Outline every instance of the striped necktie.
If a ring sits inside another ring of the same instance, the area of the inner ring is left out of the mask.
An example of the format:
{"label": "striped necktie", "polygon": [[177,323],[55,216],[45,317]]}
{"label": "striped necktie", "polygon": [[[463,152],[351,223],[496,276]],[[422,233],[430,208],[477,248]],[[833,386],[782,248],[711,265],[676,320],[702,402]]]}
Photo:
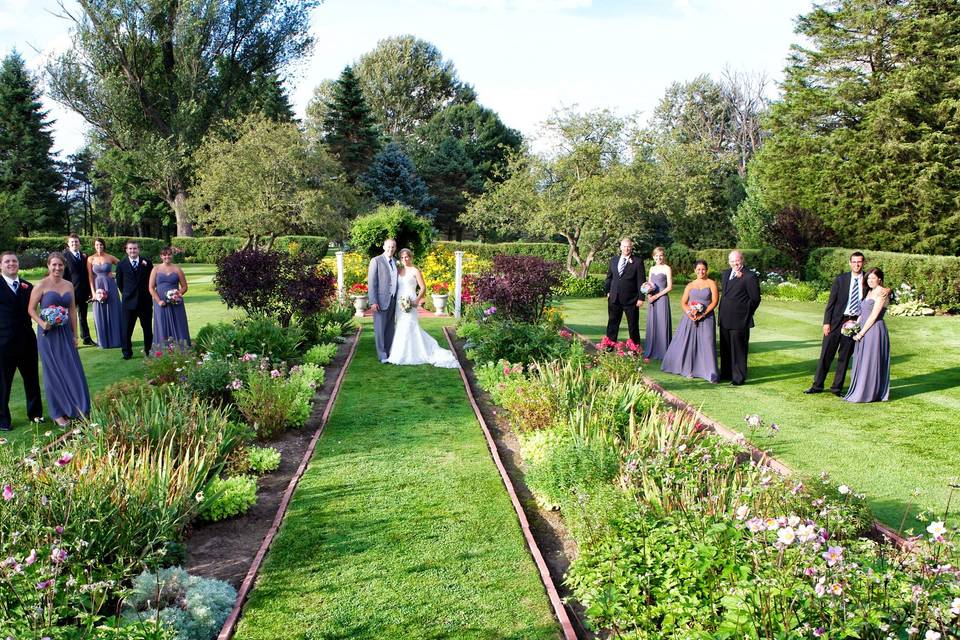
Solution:
{"label": "striped necktie", "polygon": [[859,316],[861,312],[860,288],[858,278],[851,276],[851,285],[849,295],[849,307],[851,312],[850,315],[855,316]]}
{"label": "striped necktie", "polygon": [[621,256],[618,267],[618,275],[622,276],[623,273],[625,269],[626,263],[627,265],[627,258]]}

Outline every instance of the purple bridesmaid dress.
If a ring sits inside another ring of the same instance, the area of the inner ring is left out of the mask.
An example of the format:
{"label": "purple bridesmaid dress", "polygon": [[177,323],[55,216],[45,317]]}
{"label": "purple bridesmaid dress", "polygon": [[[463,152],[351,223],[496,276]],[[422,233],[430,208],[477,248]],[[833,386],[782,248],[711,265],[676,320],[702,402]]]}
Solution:
{"label": "purple bridesmaid dress", "polygon": [[[685,313],[662,360],[661,371],[689,377],[698,377],[713,383],[718,382],[718,374],[716,348],[716,327],[713,311],[697,322],[692,321]],[[705,307],[709,306],[712,296],[710,288],[690,289],[689,302],[701,302]]]}
{"label": "purple bridesmaid dress", "polygon": [[[45,331],[38,325],[37,332],[37,344],[43,372],[43,383],[48,411],[48,415],[57,418],[64,416],[75,418],[88,415],[90,410],[90,398],[87,383],[71,325],[67,324]],[[40,303],[41,307],[57,305],[69,308],[72,301],[72,294],[61,294],[49,290],[42,295]]]}
{"label": "purple bridesmaid dress", "polygon": [[[671,310],[668,295],[664,295],[648,305],[644,346],[644,358],[659,360],[663,358],[671,342],[672,326]],[[657,273],[651,275],[649,280],[658,287],[658,291],[667,287],[667,274]]]}
{"label": "purple bridesmaid dress", "polygon": [[[856,344],[854,352],[851,382],[844,400],[858,403],[880,401],[887,401],[889,397],[890,377],[890,347],[889,334],[883,319],[886,311],[885,307],[880,313],[876,321]],[[861,305],[861,313],[859,321],[862,325],[869,317],[875,303],[874,299],[866,298]]]}
{"label": "purple bridesmaid dress", "polygon": [[[162,307],[153,302],[153,331],[154,339],[153,350],[162,350],[172,343],[188,348],[191,344],[186,311],[183,302],[175,305],[167,304]],[[157,270],[156,281],[157,293],[162,300],[166,300],[167,291],[176,290],[179,286],[179,278],[177,272],[163,273]]]}
{"label": "purple bridesmaid dress", "polygon": [[105,302],[93,302],[94,320],[98,346],[103,349],[122,347],[123,336],[122,325],[121,302],[117,285],[115,279],[109,275],[113,266],[109,263],[102,264],[94,264],[92,268],[95,275],[94,292],[98,289],[103,289],[107,295]]}

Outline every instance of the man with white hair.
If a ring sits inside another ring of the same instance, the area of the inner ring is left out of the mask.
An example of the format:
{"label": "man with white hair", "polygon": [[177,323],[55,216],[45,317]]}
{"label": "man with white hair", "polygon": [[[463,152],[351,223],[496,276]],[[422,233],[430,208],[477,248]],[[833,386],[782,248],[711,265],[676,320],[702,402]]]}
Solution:
{"label": "man with white hair", "polygon": [[744,384],[747,374],[747,360],[750,328],[754,326],[754,314],[760,303],[761,298],[759,282],[755,274],[744,268],[742,253],[738,250],[732,250],[727,258],[730,268],[723,271],[719,283],[721,294],[718,312],[720,340],[720,365],[719,380],[729,380],[732,385],[738,386]]}

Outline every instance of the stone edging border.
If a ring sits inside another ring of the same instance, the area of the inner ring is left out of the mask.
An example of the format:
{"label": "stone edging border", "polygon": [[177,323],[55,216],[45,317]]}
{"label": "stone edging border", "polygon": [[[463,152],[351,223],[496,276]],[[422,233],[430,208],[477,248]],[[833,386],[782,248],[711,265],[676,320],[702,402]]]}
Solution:
{"label": "stone edging border", "polygon": [[362,329],[362,324],[354,335],[355,340],[339,373],[321,417],[320,423],[305,452],[298,468],[292,477],[282,498],[272,525],[265,536],[240,587],[235,604],[216,640],[232,640],[244,606],[267,553],[281,525],[293,494],[309,463],[330,416],[346,373],[351,363],[358,345]]}
{"label": "stone edging border", "polygon": [[[792,474],[792,470],[786,465],[742,438],[742,434],[738,434],[721,423],[706,415],[698,408],[668,391],[662,386],[647,376],[643,376],[642,380],[644,385],[660,394],[667,403],[679,409],[691,412],[702,423],[726,441],[740,445],[748,450],[753,461],[762,462],[782,476],[788,476]],[[884,523],[874,520],[872,524],[873,530],[879,535],[887,539],[899,548],[909,551],[913,545],[909,539],[905,538]],[[593,346],[594,342],[578,332],[566,327],[574,335],[584,343]]]}
{"label": "stone edging border", "polygon": [[[511,480],[497,450],[496,443],[485,421],[472,391],[461,361],[459,372],[469,400],[477,420],[484,434],[491,455],[496,465],[515,511],[529,550],[535,562],[555,615],[562,629],[564,640],[577,640],[577,636],[562,601],[550,575],[547,565],[533,535],[527,518]],[[459,360],[451,335],[450,327],[444,327],[443,332],[451,350]]]}

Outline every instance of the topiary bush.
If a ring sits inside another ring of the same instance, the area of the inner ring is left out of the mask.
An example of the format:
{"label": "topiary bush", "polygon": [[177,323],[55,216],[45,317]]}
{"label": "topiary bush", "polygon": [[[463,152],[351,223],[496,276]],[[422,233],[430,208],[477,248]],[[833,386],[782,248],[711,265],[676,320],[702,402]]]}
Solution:
{"label": "topiary bush", "polygon": [[139,575],[134,581],[130,592],[125,599],[122,615],[130,624],[139,624],[142,619],[157,618],[175,632],[177,640],[211,640],[217,636],[230,613],[237,598],[236,590],[229,584],[223,581],[193,576],[179,566],[159,570],[156,574],[146,571]]}
{"label": "topiary bush", "polygon": [[433,240],[433,227],[428,219],[418,215],[411,209],[402,205],[379,206],[374,212],[357,218],[353,223],[351,229],[351,244],[356,251],[368,257],[372,257],[379,254],[386,239],[391,237],[397,240],[397,249],[408,248],[416,255],[425,255]]}

